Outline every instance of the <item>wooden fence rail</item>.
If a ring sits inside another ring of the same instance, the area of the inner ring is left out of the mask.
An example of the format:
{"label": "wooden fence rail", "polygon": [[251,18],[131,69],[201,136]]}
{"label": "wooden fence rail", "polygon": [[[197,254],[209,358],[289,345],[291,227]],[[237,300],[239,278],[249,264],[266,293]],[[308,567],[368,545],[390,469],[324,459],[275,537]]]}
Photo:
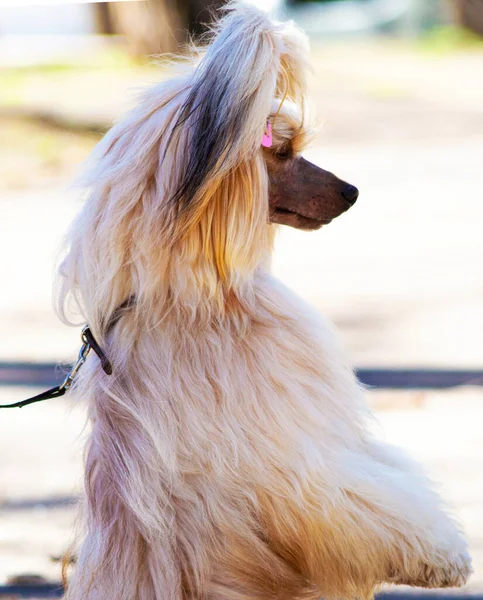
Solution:
{"label": "wooden fence rail", "polygon": [[[466,385],[483,386],[483,370],[476,370],[408,368],[359,368],[356,373],[363,384],[373,388],[409,390],[414,389],[444,389]],[[61,366],[51,363],[36,363],[0,362],[0,386],[18,386],[51,387],[59,384],[65,376],[69,370],[69,365],[65,364]]]}
{"label": "wooden fence rail", "polygon": [[[0,586],[0,600],[26,599],[33,600],[48,598],[61,598],[63,594],[63,590],[60,583],[47,584],[27,586],[18,586],[14,585]],[[384,592],[376,595],[376,600],[432,600],[464,600],[483,600],[483,595],[478,594],[446,593],[448,592],[439,593],[435,590],[426,592],[417,591],[411,592]]]}

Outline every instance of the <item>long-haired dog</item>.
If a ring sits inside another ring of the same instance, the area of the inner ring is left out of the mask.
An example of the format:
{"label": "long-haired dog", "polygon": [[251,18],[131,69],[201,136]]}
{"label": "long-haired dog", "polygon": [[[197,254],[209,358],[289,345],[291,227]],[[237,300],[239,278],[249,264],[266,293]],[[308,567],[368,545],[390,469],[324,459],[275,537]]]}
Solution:
{"label": "long-haired dog", "polygon": [[129,116],[110,131],[96,149],[86,183],[90,196],[70,232],[68,253],[61,268],[61,308],[74,296],[94,335],[113,365],[113,375],[105,375],[96,356],[90,357],[76,387],[88,401],[92,428],[85,461],[85,532],[66,597],[71,600],[286,600],[369,596],[382,581],[429,587],[462,586],[471,571],[465,540],[418,467],[394,449],[375,440],[368,431],[360,387],[326,324],[268,272],[276,223],[310,230],[328,223],[355,203],[357,190],[299,156],[309,136],[304,111],[307,40],[293,25],[275,23],[256,8],[230,3],[216,29],[211,43],[187,72],[155,87]]}

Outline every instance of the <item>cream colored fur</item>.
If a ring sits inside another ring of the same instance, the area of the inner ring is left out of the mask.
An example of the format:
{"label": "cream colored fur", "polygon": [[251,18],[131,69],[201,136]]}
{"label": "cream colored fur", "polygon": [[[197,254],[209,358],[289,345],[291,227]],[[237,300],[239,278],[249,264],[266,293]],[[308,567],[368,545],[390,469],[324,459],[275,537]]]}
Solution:
{"label": "cream colored fur", "polygon": [[[268,179],[260,143],[267,117],[272,113],[275,144],[291,137],[300,150],[307,133],[303,120],[304,74],[308,48],[304,37],[293,25],[274,23],[256,9],[231,3],[215,34],[214,40],[189,73],[156,86],[127,118],[113,128],[95,150],[85,182],[90,194],[69,235],[68,252],[61,268],[60,311],[73,299],[115,367],[112,377],[103,373],[96,355],[90,356],[77,384],[77,392],[88,401],[92,429],[85,459],[85,530],[66,597],[70,600],[287,600],[370,596],[381,582],[390,581],[433,587],[464,584],[471,568],[463,537],[418,467],[397,451],[373,439],[366,427],[368,416],[358,384],[326,323],[270,274],[268,266],[275,226],[268,223]],[[223,123],[226,142],[190,200],[173,199],[191,159],[196,134],[213,135],[213,145],[219,144]],[[180,124],[183,103],[194,89],[196,104]],[[212,105],[218,101],[220,117],[202,113],[209,94]],[[117,308],[131,298],[114,327],[108,325]],[[203,118],[212,119],[209,131],[203,132]],[[275,118],[283,96],[288,98]]]}

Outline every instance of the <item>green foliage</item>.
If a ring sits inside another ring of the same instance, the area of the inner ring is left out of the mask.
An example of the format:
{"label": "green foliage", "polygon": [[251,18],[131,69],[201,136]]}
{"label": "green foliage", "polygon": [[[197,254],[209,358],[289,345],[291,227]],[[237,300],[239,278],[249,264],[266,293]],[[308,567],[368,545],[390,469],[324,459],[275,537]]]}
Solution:
{"label": "green foliage", "polygon": [[483,50],[483,39],[471,31],[454,25],[436,27],[422,35],[418,42],[419,48],[425,51],[440,54],[445,54],[457,51],[472,50]]}

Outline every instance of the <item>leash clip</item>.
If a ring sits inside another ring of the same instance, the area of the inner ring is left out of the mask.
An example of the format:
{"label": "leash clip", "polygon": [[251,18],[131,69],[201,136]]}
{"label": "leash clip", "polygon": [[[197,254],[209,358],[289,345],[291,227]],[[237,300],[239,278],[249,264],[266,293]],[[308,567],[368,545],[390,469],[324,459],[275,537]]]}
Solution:
{"label": "leash clip", "polygon": [[86,360],[90,350],[93,349],[99,358],[103,369],[106,374],[112,375],[112,367],[110,362],[107,357],[97,343],[88,325],[82,329],[81,338],[83,342],[76,361],[68,374],[62,383],[56,387],[41,393],[35,396],[22,401],[0,406],[0,408],[21,408],[30,404],[62,396],[69,390],[78,372]]}
{"label": "leash clip", "polygon": [[91,346],[87,338],[86,332],[89,328],[87,324],[82,330],[81,337],[83,344],[79,352],[78,357],[70,372],[59,387],[59,391],[63,391],[65,393],[71,386],[74,380],[74,379],[81,367],[85,362],[89,353]]}

